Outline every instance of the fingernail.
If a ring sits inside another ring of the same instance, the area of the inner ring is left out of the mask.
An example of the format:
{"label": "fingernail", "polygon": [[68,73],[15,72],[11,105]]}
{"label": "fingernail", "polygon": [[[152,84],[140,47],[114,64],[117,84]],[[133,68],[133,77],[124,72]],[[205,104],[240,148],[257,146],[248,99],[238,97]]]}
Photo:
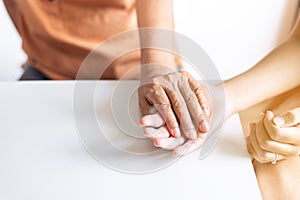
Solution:
{"label": "fingernail", "polygon": [[180,137],[181,136],[180,129],[179,128],[176,128],[172,129],[172,135],[175,137]]}
{"label": "fingernail", "polygon": [[285,123],[285,121],[283,117],[275,117],[273,120],[273,121],[275,124],[275,125],[279,126],[283,126]]}
{"label": "fingernail", "polygon": [[153,141],[153,145],[156,147],[160,147],[159,140],[158,139],[154,139]]}
{"label": "fingernail", "polygon": [[266,114],[266,116],[268,120],[273,120],[271,119],[275,116],[274,115],[271,111],[267,111]]}
{"label": "fingernail", "polygon": [[142,127],[144,127],[144,121],[142,117],[139,122],[139,125]]}
{"label": "fingernail", "polygon": [[208,131],[209,127],[208,123],[205,119],[201,124],[200,126],[200,130],[206,132]]}
{"label": "fingernail", "polygon": [[207,107],[206,106],[203,110],[207,118],[208,117],[210,116],[210,109]]}
{"label": "fingernail", "polygon": [[259,120],[261,120],[265,115],[265,113],[261,112],[259,115]]}
{"label": "fingernail", "polygon": [[189,131],[188,129],[187,136],[190,140],[191,139],[196,139],[197,137],[195,129],[190,129]]}

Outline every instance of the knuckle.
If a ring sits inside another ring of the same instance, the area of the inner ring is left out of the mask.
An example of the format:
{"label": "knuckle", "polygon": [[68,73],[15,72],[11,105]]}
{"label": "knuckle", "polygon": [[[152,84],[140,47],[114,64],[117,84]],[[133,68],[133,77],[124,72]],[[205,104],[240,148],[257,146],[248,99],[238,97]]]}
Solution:
{"label": "knuckle", "polygon": [[179,78],[179,80],[183,83],[188,84],[188,78],[185,76],[180,75]]}
{"label": "knuckle", "polygon": [[189,73],[186,71],[181,71],[180,73],[184,76],[189,76]]}
{"label": "knuckle", "polygon": [[153,78],[151,83],[149,84],[153,83],[151,84],[156,84],[161,82],[162,77],[158,76],[160,77],[155,77]]}
{"label": "knuckle", "polygon": [[155,89],[151,87],[152,88],[149,88],[146,92],[146,93],[151,94],[153,94],[155,91]]}
{"label": "knuckle", "polygon": [[271,161],[272,161],[272,159],[268,153],[264,152],[260,155],[260,159],[263,163],[267,163]]}
{"label": "knuckle", "polygon": [[276,141],[278,140],[278,138],[277,134],[272,131],[270,132],[268,132],[269,137],[273,140]]}
{"label": "knuckle", "polygon": [[148,87],[146,91],[145,92],[146,94],[150,94],[154,92],[155,90],[153,86],[151,85],[153,84],[149,85],[148,86]]}
{"label": "knuckle", "polygon": [[199,86],[194,89],[194,93],[201,98],[201,101],[205,101],[205,96],[206,98],[204,91],[202,87]]}
{"label": "knuckle", "polygon": [[185,97],[185,101],[187,105],[191,106],[196,103],[196,100],[194,96],[193,95],[189,95]]}
{"label": "knuckle", "polygon": [[161,109],[162,110],[166,112],[169,112],[170,111],[172,107],[170,103],[164,103],[159,105]]}
{"label": "knuckle", "polygon": [[162,94],[162,92],[158,89],[152,89],[152,95],[157,96],[163,95]]}
{"label": "knuckle", "polygon": [[175,100],[173,103],[173,107],[174,111],[181,111],[183,105],[185,105],[185,102],[182,102],[178,100]]}
{"label": "knuckle", "polygon": [[165,75],[166,78],[170,80],[171,79],[173,78],[174,74],[175,73],[169,73]]}
{"label": "knuckle", "polygon": [[171,72],[163,76],[163,79],[170,82],[174,82],[173,81],[176,75],[176,72]]}
{"label": "knuckle", "polygon": [[279,131],[273,129],[269,132],[268,133],[271,139],[275,140],[276,141],[280,141],[282,137],[282,133]]}
{"label": "knuckle", "polygon": [[148,88],[155,88],[159,85],[154,81],[152,82],[151,82],[147,84]]}
{"label": "knuckle", "polygon": [[269,150],[270,149],[272,145],[272,141],[266,140],[265,140],[260,143],[260,147],[265,150]]}
{"label": "knuckle", "polygon": [[155,95],[153,96],[158,96],[162,95],[162,89],[159,85],[154,83],[150,83],[146,91],[145,92],[146,95],[152,96]]}

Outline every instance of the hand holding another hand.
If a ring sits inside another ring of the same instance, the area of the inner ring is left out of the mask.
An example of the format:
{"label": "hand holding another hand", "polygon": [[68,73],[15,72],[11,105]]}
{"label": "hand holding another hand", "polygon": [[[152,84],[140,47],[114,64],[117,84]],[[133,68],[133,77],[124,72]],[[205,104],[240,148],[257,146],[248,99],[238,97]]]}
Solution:
{"label": "hand holding another hand", "polygon": [[[174,150],[174,155],[181,155],[186,154],[198,148],[203,144],[207,134],[206,133],[209,129],[209,125],[211,121],[211,112],[210,108],[212,107],[211,99],[204,86],[197,81],[187,72],[174,72],[166,75],[155,77],[143,84],[139,89],[139,100],[141,110],[144,116],[140,122],[141,126],[145,127],[144,134],[152,139],[155,146],[170,150]],[[180,131],[180,127],[183,132],[182,135]],[[187,138],[188,142],[184,143]]]}
{"label": "hand holding another hand", "polygon": [[261,119],[256,123],[250,123],[250,136],[246,139],[247,143],[247,147],[250,154],[254,159],[261,163],[265,163],[272,162],[277,157],[276,154],[278,154],[277,160],[282,160],[288,157],[294,156],[298,156],[300,152],[300,108],[295,108],[275,117],[271,111],[267,111],[267,113],[261,115]]}
{"label": "hand holding another hand", "polygon": [[176,156],[181,156],[186,155],[194,151],[202,146],[206,140],[207,135],[208,133],[200,133],[196,139],[189,139],[184,136],[178,137],[177,138],[171,135],[168,130],[165,124],[164,120],[159,113],[155,113],[153,114],[144,116],[141,120],[145,126],[144,131],[145,136],[149,137],[153,142],[154,146],[159,147],[163,149],[169,150],[173,150],[173,155]]}

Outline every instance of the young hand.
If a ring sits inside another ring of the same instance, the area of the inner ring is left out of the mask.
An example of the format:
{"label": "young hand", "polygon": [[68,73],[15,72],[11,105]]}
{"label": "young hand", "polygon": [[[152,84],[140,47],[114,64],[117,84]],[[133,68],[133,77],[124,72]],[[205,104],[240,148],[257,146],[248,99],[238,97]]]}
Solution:
{"label": "young hand", "polygon": [[276,154],[278,154],[277,160],[281,160],[291,156],[298,156],[300,152],[300,108],[295,108],[284,113],[280,115],[276,116],[269,110],[266,114],[262,114],[261,119],[256,123],[250,123],[250,136],[246,139],[247,143],[247,147],[250,154],[254,159],[261,163],[266,163],[273,162],[276,157]]}

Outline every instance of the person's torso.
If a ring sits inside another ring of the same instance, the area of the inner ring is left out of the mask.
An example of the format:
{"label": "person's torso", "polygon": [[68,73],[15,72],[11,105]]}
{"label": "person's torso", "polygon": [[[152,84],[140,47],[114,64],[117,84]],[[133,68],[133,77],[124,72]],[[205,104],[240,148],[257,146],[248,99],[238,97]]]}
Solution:
{"label": "person's torso", "polygon": [[[39,69],[52,79],[74,79],[80,65],[87,55],[98,45],[110,37],[121,32],[131,30],[137,28],[137,23],[134,0],[3,0],[11,17],[23,40],[23,48],[28,55],[29,59],[29,64],[33,65]],[[122,60],[111,66],[109,68],[102,78],[114,79],[120,77],[127,69],[137,65],[139,58],[139,52],[135,52]],[[102,52],[106,57],[109,56],[109,52]],[[128,59],[132,60],[132,64],[129,64]],[[122,66],[124,62],[128,66]],[[118,48],[117,45],[113,48]]]}

